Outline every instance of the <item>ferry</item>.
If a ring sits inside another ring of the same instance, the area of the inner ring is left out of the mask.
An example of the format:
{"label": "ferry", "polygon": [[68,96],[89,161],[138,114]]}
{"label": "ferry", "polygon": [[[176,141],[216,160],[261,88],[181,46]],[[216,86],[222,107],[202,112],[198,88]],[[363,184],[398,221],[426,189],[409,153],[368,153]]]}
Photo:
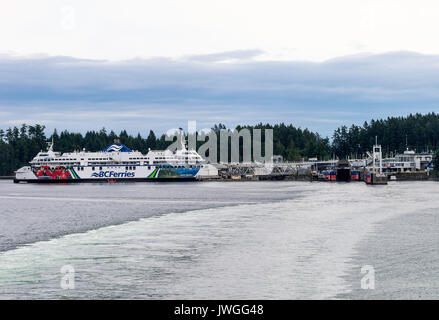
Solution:
{"label": "ferry", "polygon": [[29,162],[29,166],[23,167],[16,171],[14,182],[43,183],[95,182],[140,181],[175,180],[196,180],[204,177],[213,178],[218,177],[218,171],[213,165],[205,163],[204,159],[194,150],[187,150],[183,143],[181,147],[174,152],[170,150],[151,150],[145,155],[138,151],[133,151],[116,139],[113,144],[99,152],[76,151],[68,153],[53,152],[53,141],[48,143],[47,151],[41,151]]}

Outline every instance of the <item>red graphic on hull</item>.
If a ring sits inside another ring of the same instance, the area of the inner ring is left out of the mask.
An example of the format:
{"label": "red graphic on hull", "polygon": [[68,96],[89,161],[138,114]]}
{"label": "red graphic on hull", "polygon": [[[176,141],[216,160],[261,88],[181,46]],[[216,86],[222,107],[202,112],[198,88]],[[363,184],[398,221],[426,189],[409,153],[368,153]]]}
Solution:
{"label": "red graphic on hull", "polygon": [[72,179],[72,177],[69,170],[62,166],[58,166],[53,168],[51,168],[48,166],[41,166],[43,167],[33,169],[34,174],[35,174],[38,179],[62,180]]}

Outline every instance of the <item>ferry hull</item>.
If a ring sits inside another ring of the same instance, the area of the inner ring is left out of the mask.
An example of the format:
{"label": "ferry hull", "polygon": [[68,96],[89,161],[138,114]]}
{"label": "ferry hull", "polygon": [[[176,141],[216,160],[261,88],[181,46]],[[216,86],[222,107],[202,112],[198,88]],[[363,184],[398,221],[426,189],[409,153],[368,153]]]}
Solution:
{"label": "ferry hull", "polygon": [[24,182],[31,183],[62,183],[86,183],[101,182],[105,183],[118,182],[140,182],[163,181],[193,181],[202,176],[209,175],[209,165],[199,168],[183,167],[173,168],[169,165],[163,166],[123,166],[99,167],[99,171],[92,167],[80,167],[70,166],[59,168],[42,168],[23,167],[17,171],[14,181],[16,183]]}
{"label": "ferry hull", "polygon": [[164,182],[191,181],[195,181],[198,179],[195,177],[182,177],[178,178],[153,178],[155,179],[147,178],[127,178],[105,179],[74,179],[76,180],[71,179],[67,179],[63,180],[59,179],[19,179],[15,178],[13,183],[27,183],[50,184],[54,184],[87,183],[116,183],[125,182],[123,183],[130,182]]}

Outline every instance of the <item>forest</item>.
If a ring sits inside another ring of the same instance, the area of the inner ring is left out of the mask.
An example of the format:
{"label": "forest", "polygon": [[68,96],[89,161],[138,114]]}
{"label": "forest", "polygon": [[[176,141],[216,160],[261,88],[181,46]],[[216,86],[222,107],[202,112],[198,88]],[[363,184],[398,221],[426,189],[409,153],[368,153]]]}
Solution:
{"label": "forest", "polygon": [[[248,128],[251,133],[253,129],[273,129],[273,154],[283,156],[284,160],[293,161],[315,157],[324,160],[332,158],[363,157],[366,151],[370,151],[377,137],[378,143],[382,145],[384,156],[391,156],[408,148],[413,149],[419,152],[437,150],[439,141],[439,114],[431,113],[425,115],[419,114],[411,114],[405,117],[394,117],[366,122],[361,126],[353,125],[349,127],[343,126],[337,128],[331,138],[321,136],[317,133],[282,123],[273,125],[260,123],[254,126],[237,126],[237,130]],[[145,154],[151,149],[166,149],[171,142],[165,140],[165,134],[158,136],[151,130],[145,135],[132,135],[123,130],[117,134],[113,131],[108,131],[104,128],[98,131],[90,130],[84,134],[72,132],[66,130],[59,132],[55,129],[49,136],[44,125],[28,125],[24,124],[19,127],[12,127],[5,130],[0,129],[0,176],[12,175],[15,170],[27,164],[38,152],[47,148],[47,141],[54,139],[54,150],[61,152],[70,152],[74,150],[98,151],[102,150],[117,138],[131,149],[140,151]],[[222,129],[227,129],[224,124],[218,124],[211,129],[217,133]]]}
{"label": "forest", "polygon": [[369,124],[366,122],[361,126],[352,125],[351,127],[342,126],[335,131],[332,138],[331,148],[333,153],[340,158],[349,156],[354,157],[364,156],[367,151],[370,151],[377,137],[378,143],[382,145],[384,156],[390,156],[402,152],[408,148],[420,152],[429,152],[438,150],[439,138],[439,114],[434,113],[430,113],[423,115],[418,113],[403,117],[392,117],[382,120],[371,120]]}

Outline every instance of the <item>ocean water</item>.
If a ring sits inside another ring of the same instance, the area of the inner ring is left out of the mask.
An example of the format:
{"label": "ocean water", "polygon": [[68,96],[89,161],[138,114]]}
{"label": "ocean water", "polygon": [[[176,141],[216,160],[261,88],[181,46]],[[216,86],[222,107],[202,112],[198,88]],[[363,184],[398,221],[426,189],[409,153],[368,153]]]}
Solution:
{"label": "ocean water", "polygon": [[[0,181],[0,299],[350,299],[439,298],[439,281],[435,271],[439,268],[438,231],[439,198],[434,196],[439,190],[439,184],[432,182],[391,183],[386,186],[371,186],[361,183],[254,182],[150,183],[59,185],[15,185],[8,181]],[[375,289],[362,289],[360,268],[370,264],[375,270]],[[61,268],[67,265],[74,269],[74,289],[63,289]]]}

